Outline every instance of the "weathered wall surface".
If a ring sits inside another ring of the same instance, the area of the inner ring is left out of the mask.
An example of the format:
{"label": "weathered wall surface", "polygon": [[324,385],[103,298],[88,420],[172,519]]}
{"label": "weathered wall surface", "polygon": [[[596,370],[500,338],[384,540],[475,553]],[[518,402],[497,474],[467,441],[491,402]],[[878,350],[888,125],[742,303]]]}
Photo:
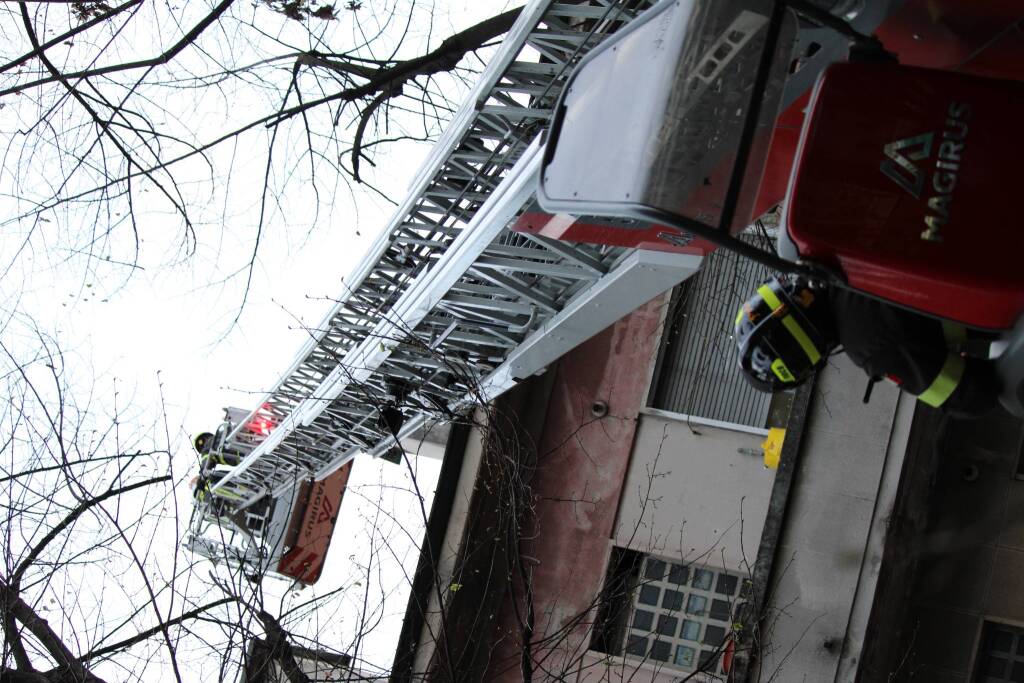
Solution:
{"label": "weathered wall surface", "polygon": [[883,469],[890,448],[902,454],[906,443],[890,443],[899,391],[889,384],[878,384],[868,405],[861,402],[866,382],[864,373],[839,355],[820,376],[810,408],[799,465],[791,495],[786,522],[776,557],[775,584],[769,617],[772,627],[761,678],[790,681],[834,681],[859,579]]}
{"label": "weathered wall surface", "polygon": [[617,545],[680,560],[739,570],[754,563],[774,478],[774,471],[765,468],[761,457],[739,449],[759,453],[763,436],[644,415],[641,419],[621,503],[615,538]]}
{"label": "weathered wall surface", "polygon": [[[650,660],[644,661],[628,658],[606,656],[596,652],[588,652],[584,657],[577,683],[678,683],[684,674],[680,671]],[[698,679],[702,683],[708,679]]]}
{"label": "weathered wall surface", "polygon": [[[602,585],[618,504],[634,440],[639,410],[647,394],[649,370],[658,344],[662,302],[661,297],[634,312],[562,358],[549,372],[556,373],[543,434],[538,443],[539,460],[531,484],[535,500],[534,520],[522,531],[522,554],[528,558],[526,570],[532,573],[532,594],[536,609],[533,642],[548,636],[547,653],[532,658],[541,662],[536,679],[578,669],[589,640],[587,617]],[[520,597],[518,611],[508,600],[503,608],[487,681],[519,681],[524,617],[521,585],[515,589]],[[590,413],[593,402],[603,399],[609,406],[608,415],[598,420]]]}
{"label": "weathered wall surface", "polygon": [[[919,487],[927,495],[928,517],[926,525],[905,552],[916,554],[919,573],[910,594],[908,615],[894,663],[890,662],[890,670],[901,669],[897,680],[924,680],[939,683],[964,683],[975,680],[976,670],[1011,672],[1007,656],[992,661],[976,655],[984,621],[1024,626],[1024,482],[1014,478],[1022,450],[1022,423],[1001,412],[975,421],[948,421],[926,440],[926,446],[936,449],[934,470],[908,485]],[[1019,666],[1008,680],[1020,675]]]}

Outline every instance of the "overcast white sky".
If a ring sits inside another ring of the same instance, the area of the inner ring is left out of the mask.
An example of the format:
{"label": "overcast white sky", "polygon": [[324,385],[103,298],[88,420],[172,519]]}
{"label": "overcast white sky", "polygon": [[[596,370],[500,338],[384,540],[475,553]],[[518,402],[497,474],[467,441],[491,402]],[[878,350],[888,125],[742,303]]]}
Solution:
{"label": "overcast white sky", "polygon": [[[109,269],[93,275],[82,268],[56,237],[46,244],[54,249],[30,253],[0,280],[0,292],[7,307],[32,316],[43,328],[58,334],[65,347],[90,364],[98,376],[115,376],[139,389],[138,400],[153,400],[152,382],[159,371],[169,411],[188,434],[214,426],[224,405],[254,406],[259,396],[279,378],[307,336],[301,324],[316,325],[330,304],[329,298],[344,292],[343,277],[352,270],[394,209],[372,193],[331,197],[332,212],[314,223],[302,186],[288,186],[263,235],[251,289],[239,323],[231,326],[241,303],[242,278],[217,283],[247,258],[252,245],[251,232],[265,158],[258,151],[228,147],[219,151],[222,160],[230,156],[234,165],[229,186],[199,187],[195,196],[210,198],[212,222],[197,229],[199,241],[194,257],[181,255],[182,234],[176,220],[160,206],[154,211],[144,211],[140,267],[124,285],[124,270]],[[404,142],[372,171],[373,183],[398,202],[431,146]],[[505,0],[437,0],[434,32],[438,36],[448,35],[445,25],[460,29],[515,4]],[[222,108],[245,108],[237,97],[229,101],[205,100],[200,121],[210,122],[226,116]],[[0,248],[5,257],[19,243],[7,237]],[[8,199],[0,216],[10,217],[19,211]],[[67,233],[84,228],[80,224],[60,227]],[[10,133],[12,120],[3,127]]]}
{"label": "overcast white sky", "polygon": [[[189,442],[193,434],[215,428],[225,405],[252,408],[291,362],[306,337],[301,324],[315,325],[343,287],[342,282],[388,219],[393,207],[376,196],[339,192],[314,219],[309,196],[293,184],[281,197],[264,235],[245,308],[237,325],[232,325],[242,298],[239,278],[218,283],[248,255],[264,161],[256,150],[242,146],[218,150],[216,159],[232,165],[231,176],[213,175],[210,187],[203,184],[203,169],[194,169],[192,197],[209,202],[194,255],[184,257],[179,223],[157,202],[140,210],[144,227],[140,267],[126,281],[123,270],[89,266],[69,251],[65,236],[88,229],[89,213],[54,213],[40,229],[46,236],[13,258],[27,224],[9,221],[25,207],[10,197],[33,178],[9,157],[0,171],[0,218],[5,222],[0,254],[6,268],[0,283],[5,343],[32,346],[29,322],[58,338],[80,383],[94,383],[98,409],[110,409],[115,382],[121,407],[142,415],[158,413],[162,396],[181,469],[195,461]],[[383,667],[389,663],[408,592],[401,573],[414,567],[420,538],[403,533],[421,521],[409,496],[410,483],[399,468],[367,459],[355,462],[352,485],[363,494],[347,496],[331,553],[328,576],[352,582],[372,544],[365,543],[367,523],[395,527],[381,536],[394,539],[394,547],[377,549],[389,565],[372,592],[389,594],[385,609],[392,617],[363,651],[366,659]],[[433,33],[441,37],[518,3],[502,0],[436,0]],[[374,183],[398,202],[430,146],[401,144],[373,172]],[[222,126],[246,106],[245,94],[189,102],[186,89],[178,105],[200,126]],[[32,111],[0,109],[0,135],[11,136]],[[382,490],[386,505],[407,515],[382,522],[364,498],[375,498]],[[352,615],[333,617],[325,635],[336,632],[340,648],[351,635]],[[440,463],[423,463],[420,484],[429,495]],[[135,36],[135,49],[147,49],[147,38]],[[414,24],[414,35],[426,35],[426,25]],[[191,500],[188,490],[179,490],[179,501]],[[374,11],[371,0],[361,12]],[[324,578],[325,588],[339,584]]]}

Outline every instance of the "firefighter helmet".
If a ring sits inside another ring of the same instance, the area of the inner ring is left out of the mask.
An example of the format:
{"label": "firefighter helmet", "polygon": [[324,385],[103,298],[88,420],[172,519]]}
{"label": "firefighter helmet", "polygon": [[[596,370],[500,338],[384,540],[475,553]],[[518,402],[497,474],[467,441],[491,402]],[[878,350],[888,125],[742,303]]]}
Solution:
{"label": "firefighter helmet", "polygon": [[210,452],[213,442],[214,434],[207,432],[203,432],[196,436],[193,442],[195,450],[200,454],[205,455]]}
{"label": "firefighter helmet", "polygon": [[810,377],[817,366],[823,362],[835,345],[825,305],[821,300],[824,294],[813,292],[806,282],[797,278],[787,279],[773,278],[759,286],[755,294],[742,305],[735,321],[735,338],[740,368],[747,381],[759,390],[772,392],[795,387]]}

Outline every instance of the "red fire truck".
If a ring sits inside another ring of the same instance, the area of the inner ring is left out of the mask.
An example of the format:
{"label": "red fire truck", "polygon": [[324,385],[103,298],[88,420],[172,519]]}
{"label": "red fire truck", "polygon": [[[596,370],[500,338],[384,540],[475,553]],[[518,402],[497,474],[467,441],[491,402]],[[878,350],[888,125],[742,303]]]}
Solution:
{"label": "red fire truck", "polygon": [[[1024,3],[989,0],[869,0],[810,3],[802,0],[665,0],[586,56],[566,84],[546,144],[536,207],[519,218],[516,229],[561,239],[697,253],[728,247],[781,272],[799,273],[980,330],[1007,331],[1019,326],[1006,353],[1024,356],[1019,325],[1024,309],[1024,269],[1020,265],[1019,219],[1012,200],[1016,164],[1024,157],[1024,82]],[[779,204],[783,208],[774,253],[755,246],[742,234],[753,220]]]}

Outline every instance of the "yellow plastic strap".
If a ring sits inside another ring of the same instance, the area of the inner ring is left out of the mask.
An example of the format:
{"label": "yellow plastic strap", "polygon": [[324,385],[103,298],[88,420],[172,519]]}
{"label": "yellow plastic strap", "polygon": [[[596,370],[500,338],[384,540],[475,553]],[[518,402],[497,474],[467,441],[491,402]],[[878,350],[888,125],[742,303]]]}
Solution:
{"label": "yellow plastic strap", "polygon": [[[782,318],[783,325],[795,339],[808,357],[812,365],[817,364],[821,358],[821,354],[814,343],[800,325],[798,321],[789,314]],[[767,284],[758,288],[758,292],[773,311],[777,311],[784,306]]]}
{"label": "yellow plastic strap", "polygon": [[950,353],[939,373],[928,388],[918,396],[919,400],[933,407],[941,407],[956,389],[962,378],[965,367],[965,359],[958,354]]}
{"label": "yellow plastic strap", "polygon": [[767,437],[762,443],[761,447],[763,451],[763,459],[765,466],[771,469],[777,469],[781,456],[781,452],[785,439],[787,429],[774,427],[769,429]]}

